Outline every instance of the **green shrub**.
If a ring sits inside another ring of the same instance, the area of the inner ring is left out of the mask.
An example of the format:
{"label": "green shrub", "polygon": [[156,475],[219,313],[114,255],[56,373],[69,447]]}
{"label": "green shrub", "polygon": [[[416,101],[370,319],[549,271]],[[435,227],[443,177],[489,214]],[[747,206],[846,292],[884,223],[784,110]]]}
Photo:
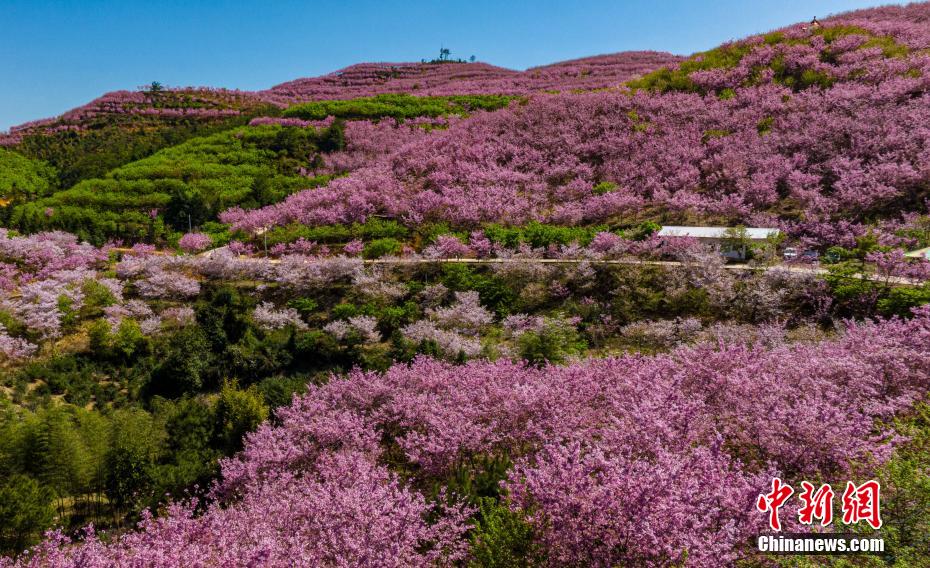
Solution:
{"label": "green shrub", "polygon": [[508,315],[516,304],[518,298],[518,294],[505,279],[489,273],[482,267],[471,266],[463,264],[443,264],[440,281],[451,290],[456,291],[474,290],[478,292],[482,304],[500,316]]}
{"label": "green shrub", "polygon": [[558,364],[564,362],[567,356],[582,354],[587,346],[573,327],[559,319],[547,320],[545,327],[540,331],[532,331],[521,334],[517,340],[518,355],[524,360],[533,365],[540,366],[547,364]]}
{"label": "green shrub", "polygon": [[333,320],[346,319],[359,315],[360,309],[352,303],[340,303],[332,308],[331,312],[331,316]]}
{"label": "green shrub", "polygon": [[311,298],[294,298],[288,302],[288,306],[297,310],[302,315],[306,316],[316,311],[318,307],[317,302]]}
{"label": "green shrub", "polygon": [[0,148],[0,199],[16,202],[31,201],[45,196],[51,191],[55,184],[56,173],[53,167],[42,161],[30,159],[18,153]]}
{"label": "green shrub", "polygon": [[512,510],[504,503],[492,498],[481,498],[478,503],[479,510],[476,516],[475,526],[470,536],[472,558],[468,565],[473,568],[520,568],[538,565],[541,561],[540,554],[534,544],[534,530],[521,512]]}
{"label": "green shrub", "polygon": [[476,110],[495,110],[505,107],[514,97],[499,95],[429,96],[422,97],[403,94],[383,94],[374,96],[345,100],[314,101],[295,105],[284,111],[283,115],[287,117],[296,117],[308,120],[321,120],[331,116],[340,119],[359,119],[370,120],[384,118],[393,118],[399,120],[420,117],[435,117],[453,114],[463,115]]}
{"label": "green shrub", "polygon": [[233,382],[225,381],[222,387],[216,407],[217,428],[216,433],[219,442],[218,446],[228,454],[242,449],[243,437],[246,433],[253,431],[264,421],[268,418],[269,409],[262,394],[256,386],[252,385],[248,389],[242,390]]}
{"label": "green shrub", "polygon": [[589,244],[596,234],[606,230],[606,227],[601,225],[589,227],[567,227],[540,223],[535,221],[521,227],[509,227],[497,224],[491,224],[485,227],[484,232],[487,238],[496,243],[511,248],[515,248],[522,244],[527,244],[534,247],[546,247],[552,244],[565,245],[575,242],[583,246]]}
{"label": "green shrub", "polygon": [[288,377],[280,376],[273,376],[265,379],[258,383],[257,388],[262,395],[267,406],[272,409],[291,404],[294,394],[302,393],[306,388],[307,380],[301,377],[295,376]]}
{"label": "green shrub", "polygon": [[364,248],[363,253],[364,259],[374,259],[391,255],[397,255],[401,252],[402,244],[394,238],[381,238],[367,243]]}
{"label": "green shrub", "polygon": [[930,284],[924,284],[923,286],[911,288],[912,287],[896,287],[892,288],[888,291],[887,296],[878,300],[877,304],[878,312],[885,316],[889,316],[896,315],[902,317],[908,317],[911,313],[912,308],[921,306],[930,303]]}

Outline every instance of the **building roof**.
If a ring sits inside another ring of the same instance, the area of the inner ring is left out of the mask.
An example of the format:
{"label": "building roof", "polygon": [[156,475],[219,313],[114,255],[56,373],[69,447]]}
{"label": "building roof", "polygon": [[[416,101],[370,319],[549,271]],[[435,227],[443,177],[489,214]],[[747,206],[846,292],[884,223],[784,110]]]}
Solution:
{"label": "building roof", "polygon": [[930,247],[925,247],[927,248],[920,249],[906,253],[904,256],[908,258],[925,258],[930,259]]}
{"label": "building roof", "polygon": [[[663,226],[659,232],[657,236],[681,237],[706,238],[721,239],[727,238],[727,231],[735,229],[731,227],[712,227],[690,226]],[[751,240],[764,240],[772,236],[777,236],[780,231],[775,228],[751,228],[747,227],[745,230],[746,237]]]}

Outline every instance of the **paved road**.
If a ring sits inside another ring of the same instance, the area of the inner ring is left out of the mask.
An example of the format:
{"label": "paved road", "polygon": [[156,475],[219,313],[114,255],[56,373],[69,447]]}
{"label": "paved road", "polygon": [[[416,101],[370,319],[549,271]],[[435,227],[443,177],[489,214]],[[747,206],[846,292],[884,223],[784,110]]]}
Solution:
{"label": "paved road", "polygon": [[[676,261],[656,261],[632,259],[549,259],[527,258],[492,258],[488,259],[458,258],[430,259],[426,258],[388,258],[384,259],[367,259],[362,262],[371,265],[459,264],[489,265],[502,264],[577,264],[584,263],[608,265],[632,265],[678,267],[685,266],[688,264]],[[799,274],[822,276],[828,273],[826,269],[816,265],[795,263],[789,264],[777,263],[770,265],[735,264],[725,264],[724,269],[742,271],[786,271]],[[891,277],[855,274],[848,277],[852,279],[861,279],[903,286],[918,286],[924,284],[923,280],[900,277]],[[222,251],[227,250],[226,246],[202,251],[197,256],[209,258]],[[239,259],[278,264],[281,260],[241,256]],[[117,248],[121,251],[132,253],[131,249]],[[167,254],[162,251],[155,251],[154,254]]]}
{"label": "paved road", "polygon": [[[425,258],[385,258],[383,259],[367,259],[362,262],[368,265],[406,265],[429,264],[462,264],[485,265],[516,264],[553,264],[557,265],[585,263],[607,265],[632,265],[674,267],[686,266],[689,264],[677,261],[656,261],[632,259],[549,259],[527,258],[492,258],[488,259],[458,258],[431,259]],[[726,270],[747,271],[787,271],[792,273],[822,276],[828,273],[827,269],[814,265],[777,263],[772,265],[724,264]],[[867,279],[871,281],[884,282],[895,285],[914,286],[923,284],[923,281],[900,277],[889,277],[870,275],[855,274],[848,277],[854,279]],[[253,257],[247,257],[252,260],[277,264],[282,262],[278,259],[264,259]],[[217,249],[200,254],[202,256],[211,256]]]}

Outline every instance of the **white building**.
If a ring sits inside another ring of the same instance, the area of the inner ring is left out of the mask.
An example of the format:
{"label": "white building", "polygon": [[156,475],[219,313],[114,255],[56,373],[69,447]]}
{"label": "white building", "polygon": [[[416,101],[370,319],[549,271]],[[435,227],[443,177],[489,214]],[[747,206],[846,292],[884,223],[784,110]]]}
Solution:
{"label": "white building", "polygon": [[[745,243],[762,243],[780,234],[779,228],[734,227],[678,226],[665,226],[657,233],[657,237],[674,238],[692,238],[705,243],[720,246],[722,252],[726,257],[738,260],[744,260],[747,254]],[[737,250],[731,246],[735,239],[743,240],[743,246]]]}

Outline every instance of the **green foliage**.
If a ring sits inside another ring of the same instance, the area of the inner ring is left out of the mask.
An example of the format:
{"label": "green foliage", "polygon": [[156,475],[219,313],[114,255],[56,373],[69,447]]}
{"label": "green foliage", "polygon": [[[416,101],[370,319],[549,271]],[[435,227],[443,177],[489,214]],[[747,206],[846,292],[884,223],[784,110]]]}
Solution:
{"label": "green foliage", "polygon": [[111,444],[106,454],[104,487],[106,495],[119,511],[125,512],[137,509],[151,497],[155,484],[155,462],[161,444],[160,431],[156,429],[152,416],[141,410],[129,410],[116,412],[111,420]]}
{"label": "green foliage", "polygon": [[478,502],[479,511],[476,517],[474,529],[470,536],[472,558],[468,566],[475,568],[513,568],[534,566],[541,560],[534,544],[534,530],[520,511],[513,511],[504,503],[492,498],[481,498]]}
{"label": "green foliage", "polygon": [[661,68],[629,82],[628,86],[635,89],[644,89],[661,92],[674,91],[694,92],[698,89],[688,76],[693,72],[720,68],[729,69],[737,66],[743,57],[751,51],[751,46],[743,43],[729,43],[708,51],[696,54],[690,58],[681,62],[677,69]]}
{"label": "green foliage", "polygon": [[312,226],[300,224],[294,224],[278,227],[274,227],[265,234],[269,246],[279,243],[289,243],[301,239],[322,244],[339,244],[347,242],[353,239],[368,241],[379,239],[393,239],[400,240],[409,236],[410,230],[393,220],[386,220],[375,217],[370,217],[363,223],[354,223],[350,225],[332,225]]}
{"label": "green foliage", "polygon": [[297,376],[290,377],[276,376],[267,378],[260,382],[257,387],[264,399],[266,405],[270,408],[276,408],[290,404],[295,394],[302,393],[306,388],[307,381],[301,377]]}
{"label": "green foliage", "polygon": [[363,257],[367,259],[373,259],[385,256],[396,255],[400,253],[402,245],[399,241],[393,238],[380,238],[365,244],[363,252]]}
{"label": "green foliage", "polygon": [[359,311],[358,307],[350,303],[341,303],[334,306],[331,311],[331,316],[334,320],[345,319],[359,315]]}
{"label": "green foliage", "polygon": [[785,65],[783,58],[778,57],[769,66],[774,72],[773,82],[782,84],[795,90],[803,90],[815,86],[822,88],[828,88],[834,83],[834,78],[823,71],[817,71],[807,68],[790,68]]}
{"label": "green foliage", "polygon": [[451,229],[448,223],[444,222],[429,222],[419,225],[416,229],[416,240],[421,244],[426,244],[433,243],[439,236],[446,235],[454,236],[464,240],[465,234],[456,232]]}
{"label": "green foliage", "polygon": [[307,120],[321,120],[331,116],[340,119],[361,119],[370,120],[383,118],[406,119],[420,117],[435,117],[453,114],[463,115],[478,110],[494,111],[504,107],[515,97],[497,95],[435,96],[421,97],[404,94],[383,94],[377,96],[343,100],[316,101],[295,105],[284,111],[283,115],[287,117],[295,117]]}
{"label": "green foliage", "polygon": [[[890,278],[877,278],[867,263],[855,258],[827,265],[828,271],[824,278],[829,287],[835,303],[834,312],[845,317],[871,317],[875,315],[908,317],[911,313],[910,309],[930,303],[930,285],[926,284],[919,286],[895,286]],[[846,255],[857,255],[857,251],[845,251]],[[862,275],[872,275],[872,278],[863,278]]]}
{"label": "green foliage", "polygon": [[80,319],[89,319],[99,317],[103,314],[103,308],[113,305],[116,299],[111,290],[97,281],[92,279],[88,279],[82,285],[81,290],[84,295],[84,299],[80,311]]}
{"label": "green foliage", "polygon": [[540,223],[535,221],[521,227],[508,227],[496,224],[487,225],[484,230],[485,235],[493,242],[512,248],[516,248],[521,244],[527,244],[533,247],[545,247],[551,244],[566,245],[575,242],[583,246],[588,245],[598,232],[606,231],[606,227],[602,226],[580,227],[567,227]]}
{"label": "green foliage", "polygon": [[330,126],[321,133],[318,144],[321,151],[326,152],[334,152],[344,150],[346,146],[345,131],[345,126],[344,122],[341,118],[337,118]]}
{"label": "green foliage", "polygon": [[213,358],[210,352],[210,343],[207,335],[201,327],[189,326],[182,329],[170,337],[158,365],[152,373],[151,380],[147,386],[147,394],[174,397],[187,393],[198,392],[204,386],[205,374]]}
{"label": "green foliage", "polygon": [[420,310],[418,305],[412,301],[408,301],[400,306],[386,306],[372,311],[371,315],[377,319],[379,323],[379,329],[384,336],[389,336],[395,331],[412,322],[420,316]]}
{"label": "green foliage", "polygon": [[112,116],[100,121],[111,121],[94,124],[84,132],[66,131],[26,136],[16,149],[26,156],[38,160],[44,160],[57,169],[58,176],[56,186],[63,188],[68,188],[85,179],[102,177],[108,172],[125,164],[142,159],[168,147],[180,144],[194,137],[205,136],[237,126],[244,125],[248,120],[247,116],[234,117],[205,123],[183,118],[171,119],[126,115],[118,118]]}
{"label": "green foliage", "polygon": [[[99,370],[93,361],[88,361],[72,355],[61,354],[44,359],[32,361],[17,371],[16,376],[17,380],[23,383],[44,384],[44,388],[49,394],[62,396],[65,401],[74,404],[83,405],[88,403],[92,396],[98,395],[103,390],[96,380],[95,371]],[[110,355],[102,352],[103,357]]]}
{"label": "green foliage", "polygon": [[242,449],[242,437],[256,428],[268,418],[269,410],[264,398],[258,389],[254,384],[245,390],[239,389],[235,383],[226,381],[223,385],[216,407],[217,430],[216,435],[222,448],[228,453],[236,452]]}
{"label": "green foliage", "polygon": [[312,298],[301,297],[292,299],[288,302],[288,306],[297,310],[301,315],[306,316],[316,311],[318,307],[318,303]]}
{"label": "green foliage", "polygon": [[221,285],[217,287],[208,289],[196,306],[197,321],[200,329],[207,339],[212,350],[218,353],[223,351],[228,345],[236,343],[245,336],[250,327],[250,313],[255,303],[246,295],[242,294],[234,287],[227,285]]}
{"label": "green foliage", "polygon": [[162,449],[155,467],[156,488],[152,493],[155,499],[165,494],[179,495],[196,484],[204,488],[217,473],[216,459],[223,454],[215,447],[216,413],[215,406],[205,397],[191,397],[173,401],[157,399],[153,402],[153,416],[158,430],[165,433]]}
{"label": "green foliage", "polygon": [[909,239],[913,239],[917,241],[917,248],[922,248],[930,246],[930,216],[924,215],[918,217],[912,221],[907,229],[899,229],[896,233],[898,236]]}
{"label": "green foliage", "polygon": [[56,174],[54,168],[44,162],[28,158],[18,153],[0,148],[0,199],[16,202],[25,202],[46,196],[54,186]]}
{"label": "green foliage", "polygon": [[529,363],[538,366],[543,366],[547,364],[558,364],[564,362],[568,356],[582,354],[587,346],[574,328],[558,320],[549,320],[541,331],[531,331],[521,334],[516,342],[519,356]]}
{"label": "green foliage", "polygon": [[[684,92],[703,92],[691,79],[690,74],[697,71],[735,68],[745,56],[754,49],[754,45],[747,42],[727,43],[711,50],[695,54],[680,63],[677,68],[664,67],[628,82],[628,87],[661,92],[675,91]],[[877,36],[864,28],[853,26],[824,26],[811,32],[822,36],[828,45],[837,39],[849,35],[860,35],[870,38],[859,48],[880,47],[886,57],[903,57],[909,53],[907,46],[897,43],[889,36]],[[831,86],[834,80],[829,74],[808,69],[788,69],[779,57],[769,67],[774,73],[773,81],[796,90],[801,90],[814,86],[825,88]],[[763,44],[770,46],[786,43],[809,42],[805,39],[786,39],[782,32],[773,32],[763,36]],[[723,98],[729,98],[733,94],[725,89],[718,94]],[[827,47],[820,57],[829,59],[832,55]],[[753,70],[754,77],[760,77],[763,67],[758,67]],[[760,127],[760,135],[768,131]]]}
{"label": "green foliage", "polygon": [[757,131],[760,136],[765,135],[771,132],[771,129],[774,122],[774,118],[770,116],[766,116],[757,123]]}
{"label": "green foliage", "polygon": [[357,223],[353,223],[349,228],[350,233],[353,238],[358,238],[366,240],[385,238],[402,239],[408,236],[409,230],[395,221],[371,217],[361,224]]}
{"label": "green foliage", "polygon": [[909,48],[905,45],[896,43],[894,39],[890,36],[876,36],[870,31],[859,26],[845,25],[836,25],[832,26],[824,26],[812,32],[816,35],[821,35],[827,44],[831,44],[838,39],[846,36],[853,35],[863,36],[869,38],[866,42],[861,45],[859,49],[865,49],[875,47],[881,47],[884,57],[902,57],[910,52]]}
{"label": "green foliage", "polygon": [[482,304],[496,313],[500,316],[504,316],[510,313],[516,303],[518,294],[505,279],[488,273],[480,268],[462,264],[442,264],[441,282],[450,289],[456,291],[474,290],[478,292]]}
{"label": "green foliage", "polygon": [[930,406],[924,402],[917,406],[912,414],[899,422],[896,429],[908,439],[907,443],[897,449],[893,456],[881,470],[880,479],[882,486],[882,516],[885,521],[881,534],[886,540],[886,562],[898,566],[920,566],[930,555],[930,477],[926,476],[930,468]]}
{"label": "green foliage", "polygon": [[828,266],[828,274],[824,277],[836,302],[846,310],[847,314],[852,313],[868,304],[875,304],[877,293],[875,282],[857,277],[864,271],[864,264],[857,260],[853,260],[838,263]]}
{"label": "green foliage", "polygon": [[199,225],[213,218],[221,211],[233,206],[252,208],[275,203],[293,192],[327,181],[328,177],[315,182],[299,175],[299,170],[316,151],[317,132],[312,129],[272,126],[241,128],[191,140],[160,151],[150,157],[123,165],[102,177],[81,181],[74,186],[45,198],[16,206],[10,216],[10,225],[29,232],[50,229],[68,230],[91,242],[100,243],[109,238],[121,238],[131,240],[162,238],[166,235],[153,222],[150,213],[153,209],[163,215],[170,228],[187,232],[189,225]]}
{"label": "green foliage", "polygon": [[147,457],[139,453],[137,449],[130,447],[116,447],[107,456],[106,496],[116,506],[117,510],[125,512],[136,508],[151,497],[152,488],[155,482],[154,477],[153,465]]}
{"label": "green foliage", "polygon": [[881,49],[884,56],[890,58],[902,58],[908,55],[912,51],[907,45],[897,43],[891,36],[880,36],[873,37],[864,43],[860,48],[863,49],[877,47]]}
{"label": "green foliage", "polygon": [[245,433],[252,431],[260,424],[268,418],[269,409],[260,390],[254,384],[245,390],[239,389],[235,383],[226,381],[223,385],[216,408],[217,427],[216,435],[219,440],[219,446],[229,453],[240,450],[242,446],[242,439]]}
{"label": "green foliage", "polygon": [[38,542],[44,530],[51,526],[54,519],[53,494],[50,488],[44,486],[33,478],[20,474],[16,474],[0,482],[0,553],[18,553]]}
{"label": "green foliage", "polygon": [[721,129],[709,129],[703,133],[702,138],[702,143],[707,143],[711,140],[719,138],[723,138],[729,135],[730,133],[729,131]]}
{"label": "green foliage", "polygon": [[468,567],[523,567],[541,564],[542,559],[534,543],[534,532],[523,512],[510,509],[502,492],[501,485],[513,463],[506,455],[500,456],[476,455],[462,459],[460,464],[451,474],[440,480],[435,480],[429,495],[436,499],[442,490],[463,500],[476,509],[473,521],[474,525],[469,535],[471,557]]}
{"label": "green foliage", "polygon": [[83,493],[88,489],[93,478],[95,455],[91,454],[93,440],[83,437],[78,418],[83,412],[77,409],[62,407],[48,407],[27,418],[28,422],[23,427],[21,471],[36,478],[60,500],[64,496]]}
{"label": "green foliage", "polygon": [[615,183],[607,181],[602,181],[597,184],[592,188],[592,192],[597,195],[603,195],[614,191],[619,188]]}
{"label": "green foliage", "polygon": [[930,303],[930,284],[924,284],[923,286],[917,287],[896,287],[889,290],[886,297],[880,298],[877,303],[878,312],[885,316],[898,315],[896,316],[906,317],[910,315],[912,308],[921,306]]}
{"label": "green foliage", "polygon": [[112,348],[117,355],[126,360],[130,360],[140,349],[144,349],[148,341],[143,334],[138,323],[134,320],[126,318],[121,321],[116,333],[112,339]]}
{"label": "green foliage", "polygon": [[92,351],[98,354],[103,355],[105,351],[109,350],[110,344],[111,326],[105,319],[97,319],[91,323],[88,327],[89,346]]}
{"label": "green foliage", "polygon": [[630,229],[626,230],[625,233],[626,237],[633,240],[640,241],[647,239],[655,233],[661,230],[662,226],[658,223],[654,221],[645,221]]}

